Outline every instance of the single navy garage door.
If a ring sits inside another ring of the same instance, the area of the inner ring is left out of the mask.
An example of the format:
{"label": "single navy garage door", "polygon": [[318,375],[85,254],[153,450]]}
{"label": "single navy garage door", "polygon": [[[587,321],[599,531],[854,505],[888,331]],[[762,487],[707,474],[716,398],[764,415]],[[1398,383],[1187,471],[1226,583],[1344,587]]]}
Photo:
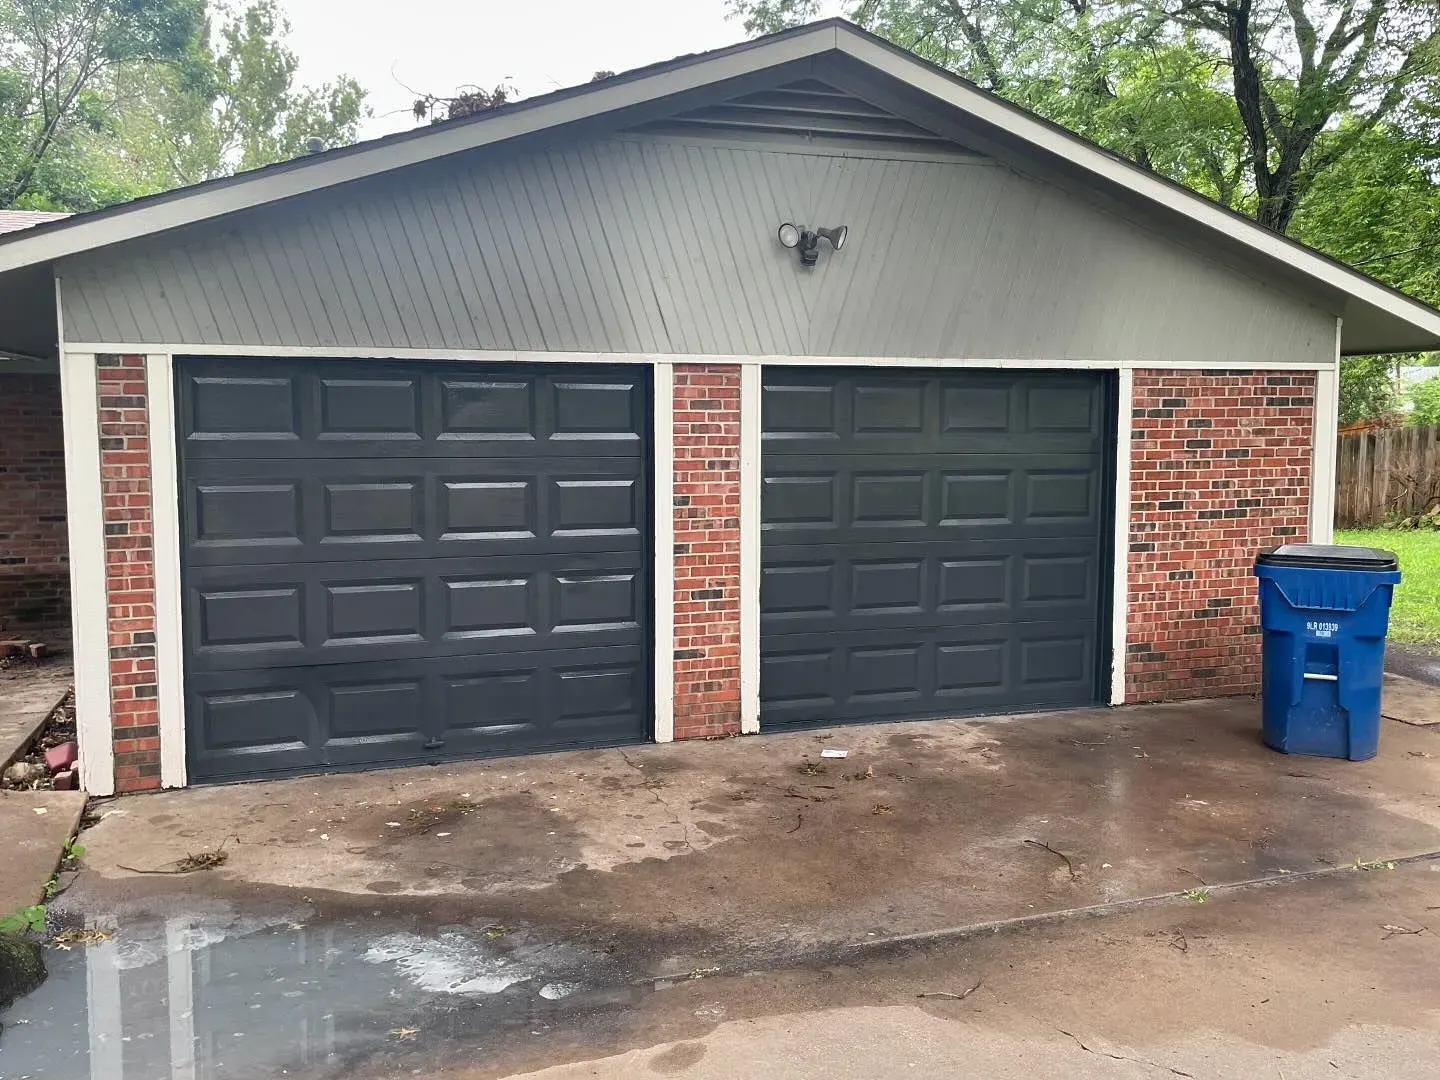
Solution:
{"label": "single navy garage door", "polygon": [[792,724],[950,715],[1098,702],[1106,652],[1111,392],[1107,376],[1084,373],[910,372],[768,368],[764,371],[761,629],[761,723],[767,729]]}
{"label": "single navy garage door", "polygon": [[328,767],[407,763],[487,753],[636,742],[648,734],[650,712],[649,387],[647,372],[634,369],[258,359],[181,360],[177,368],[182,488],[188,762],[192,780],[258,776]]}

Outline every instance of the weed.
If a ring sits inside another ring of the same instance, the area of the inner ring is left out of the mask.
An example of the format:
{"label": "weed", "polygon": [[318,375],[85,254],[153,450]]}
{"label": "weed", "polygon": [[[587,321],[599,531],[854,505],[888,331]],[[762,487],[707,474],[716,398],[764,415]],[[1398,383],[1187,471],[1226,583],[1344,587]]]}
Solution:
{"label": "weed", "polygon": [[0,932],[21,932],[28,931],[39,933],[44,931],[46,923],[46,909],[44,905],[31,905],[16,909],[13,913],[0,917]]}
{"label": "weed", "polygon": [[1186,899],[1196,903],[1206,903],[1210,897],[1210,892],[1209,888],[1201,887],[1187,890],[1182,894]]}

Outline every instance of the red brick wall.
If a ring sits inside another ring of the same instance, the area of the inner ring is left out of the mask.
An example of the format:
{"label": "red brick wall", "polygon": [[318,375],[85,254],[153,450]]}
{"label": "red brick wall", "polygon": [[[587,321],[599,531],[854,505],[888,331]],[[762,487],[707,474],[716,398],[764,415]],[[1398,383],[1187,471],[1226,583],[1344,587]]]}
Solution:
{"label": "red brick wall", "polygon": [[738,733],[740,725],[739,676],[739,450],[740,368],[734,365],[681,364],[674,367],[674,542],[675,546],[674,731],[676,739]]}
{"label": "red brick wall", "polygon": [[1313,424],[1313,374],[1258,371],[1135,371],[1133,387],[1129,583],[1125,700],[1133,702],[1245,693],[1258,690],[1259,646],[1255,585],[1250,571],[1257,549],[1307,539]]}
{"label": "red brick wall", "polygon": [[70,607],[61,395],[58,375],[0,373],[0,637],[31,637],[68,645]]}
{"label": "red brick wall", "polygon": [[155,610],[149,438],[144,356],[132,355],[97,357],[100,455],[108,611],[108,636],[116,791],[125,792],[159,787],[160,770],[155,643]]}

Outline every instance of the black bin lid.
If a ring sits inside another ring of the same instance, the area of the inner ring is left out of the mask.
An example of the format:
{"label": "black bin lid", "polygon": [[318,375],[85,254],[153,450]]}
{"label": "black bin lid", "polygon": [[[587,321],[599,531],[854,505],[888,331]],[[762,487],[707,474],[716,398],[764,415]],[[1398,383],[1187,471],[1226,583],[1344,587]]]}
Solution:
{"label": "black bin lid", "polygon": [[1357,546],[1306,544],[1289,544],[1261,552],[1256,559],[1256,564],[1303,567],[1322,569],[1388,571],[1398,569],[1398,560],[1393,552],[1382,549]]}

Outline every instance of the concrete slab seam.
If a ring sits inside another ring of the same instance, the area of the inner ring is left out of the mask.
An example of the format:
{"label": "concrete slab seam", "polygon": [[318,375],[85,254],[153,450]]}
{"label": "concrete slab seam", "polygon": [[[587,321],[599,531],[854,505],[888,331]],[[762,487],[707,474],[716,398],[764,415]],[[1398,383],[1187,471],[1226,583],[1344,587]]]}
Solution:
{"label": "concrete slab seam", "polygon": [[[1186,899],[1193,889],[1171,892],[1111,902],[920,932],[867,939],[850,943],[847,949],[853,952],[964,940],[984,934],[995,934],[1076,919],[1105,916],[1173,903]],[[1410,856],[1375,859],[1364,865],[1356,864],[1326,867],[1317,870],[1292,872],[1226,883],[1202,886],[1208,895],[1289,885],[1346,873],[1375,872],[1372,868],[1398,866],[1440,860],[1440,850]]]}

